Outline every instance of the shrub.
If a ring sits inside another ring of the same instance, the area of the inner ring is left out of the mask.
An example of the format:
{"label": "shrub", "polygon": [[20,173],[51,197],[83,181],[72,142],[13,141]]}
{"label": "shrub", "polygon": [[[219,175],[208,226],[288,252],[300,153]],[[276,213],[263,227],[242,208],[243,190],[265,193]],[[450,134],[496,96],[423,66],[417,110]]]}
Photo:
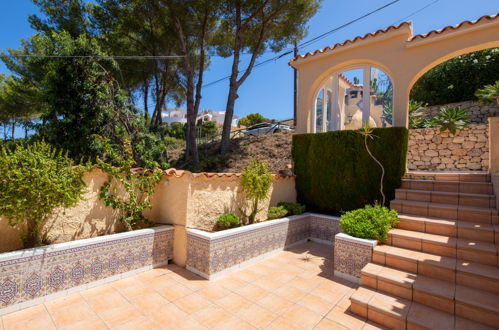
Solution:
{"label": "shrub", "polygon": [[409,104],[409,128],[413,129],[424,128],[425,118],[425,106],[422,102],[418,102],[411,100]]}
{"label": "shrub", "polygon": [[[381,169],[365,151],[364,138],[357,131],[349,130],[312,134],[298,134],[293,136],[292,154],[294,159],[298,202],[307,205],[307,209],[330,214],[338,215],[345,211],[356,209],[381,200],[379,188]],[[394,198],[395,189],[399,187],[406,168],[406,164],[408,137],[408,129],[401,127],[375,128],[372,133],[378,137],[369,143],[369,148],[375,157],[380,160],[385,170],[384,193],[388,201]]]}
{"label": "shrub", "polygon": [[287,215],[299,215],[305,212],[305,205],[299,204],[300,203],[286,202],[280,202],[276,205],[278,206],[282,206],[287,212],[286,216]]}
{"label": "shrub", "polygon": [[130,230],[154,224],[144,216],[143,212],[152,208],[151,199],[156,187],[162,179],[162,171],[158,170],[159,165],[155,162],[146,163],[147,169],[134,169],[135,163],[132,154],[132,149],[130,141],[126,140],[124,145],[125,157],[120,154],[115,152],[107,139],[99,136],[95,136],[96,142],[102,147],[117,166],[114,166],[105,162],[100,159],[97,159],[98,164],[107,175],[107,179],[100,189],[100,197],[106,206],[110,206],[120,212],[120,220],[128,230]]}
{"label": "shrub", "polygon": [[488,84],[493,84],[498,79],[497,72],[499,72],[499,48],[492,48],[455,57],[441,64],[436,66],[424,74],[414,85],[410,94],[411,99],[431,105],[438,105],[471,100],[476,99],[475,94],[476,90]]}
{"label": "shrub", "polygon": [[355,237],[369,239],[375,239],[381,242],[387,239],[389,230],[398,223],[398,213],[394,210],[389,210],[388,208],[377,205],[373,206],[367,205],[363,208],[347,212],[341,216],[340,225],[343,231],[347,234]]}
{"label": "shrub", "polygon": [[269,120],[259,113],[252,113],[254,114],[250,114],[245,117],[242,118],[238,121],[238,125],[241,126],[246,126],[246,127],[250,126]]}
{"label": "shrub", "polygon": [[267,216],[268,220],[281,218],[287,215],[288,214],[288,210],[282,206],[274,206],[269,209],[268,214]]}
{"label": "shrub", "polygon": [[242,225],[241,224],[239,217],[234,213],[226,213],[222,215],[221,215],[217,221],[216,224],[216,229],[220,230],[238,227]]}
{"label": "shrub", "polygon": [[241,187],[250,203],[250,213],[246,214],[241,210],[246,219],[245,224],[251,224],[255,222],[256,215],[262,210],[259,207],[259,203],[267,199],[269,191],[271,187],[273,179],[271,172],[268,169],[267,163],[263,161],[259,161],[255,159],[252,159],[243,171],[241,181]]}
{"label": "shrub", "polygon": [[476,91],[475,96],[481,101],[486,104],[496,104],[496,97],[499,96],[499,80],[492,85],[485,85],[483,88]]}
{"label": "shrub", "polygon": [[45,142],[41,141],[29,145],[23,144],[18,144],[12,149],[0,146],[0,214],[8,219],[10,225],[25,224],[27,229],[22,238],[25,248],[38,246],[44,243],[41,232],[43,225],[56,208],[74,206],[80,198],[85,185],[82,179],[86,167],[77,167],[68,154],[57,150]]}
{"label": "shrub", "polygon": [[465,109],[461,109],[457,107],[443,107],[440,111],[436,116],[430,119],[426,123],[426,127],[435,127],[440,128],[440,132],[447,131],[456,134],[456,131],[464,128],[468,126],[470,122],[470,117]]}

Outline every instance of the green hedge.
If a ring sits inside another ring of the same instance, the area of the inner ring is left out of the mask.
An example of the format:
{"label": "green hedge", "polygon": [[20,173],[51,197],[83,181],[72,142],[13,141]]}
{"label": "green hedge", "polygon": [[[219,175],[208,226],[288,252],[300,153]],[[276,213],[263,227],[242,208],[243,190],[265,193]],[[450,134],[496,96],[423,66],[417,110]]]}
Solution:
{"label": "green hedge", "polygon": [[[379,182],[381,174],[381,169],[370,157],[365,149],[363,137],[358,131],[346,130],[323,133],[293,135],[293,141],[292,152],[295,165],[296,185],[299,202],[305,204],[309,210],[338,215],[343,212],[363,207],[367,204],[372,204],[376,201],[381,201],[381,195],[379,191]],[[394,198],[394,190],[400,186],[402,177],[405,173],[408,139],[408,129],[401,127],[381,128],[374,129],[375,140],[369,139],[369,147],[374,155],[385,167],[384,191],[387,203]]]}

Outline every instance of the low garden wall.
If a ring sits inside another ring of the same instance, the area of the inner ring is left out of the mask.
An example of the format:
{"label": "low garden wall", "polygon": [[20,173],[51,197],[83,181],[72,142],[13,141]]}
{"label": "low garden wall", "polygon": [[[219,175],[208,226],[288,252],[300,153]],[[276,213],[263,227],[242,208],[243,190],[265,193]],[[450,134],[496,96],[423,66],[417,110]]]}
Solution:
{"label": "low garden wall", "polygon": [[444,105],[437,105],[426,107],[425,114],[425,118],[433,117],[438,114],[438,113],[442,107],[459,107],[466,110],[470,116],[471,123],[478,124],[487,124],[487,118],[490,117],[499,116],[499,105],[495,104],[484,104],[478,101],[462,101],[464,102],[452,103]]}
{"label": "low garden wall", "polygon": [[158,227],[93,238],[0,254],[0,315],[8,313],[40,303],[75,291],[82,290],[144,271],[156,267],[167,264],[173,256],[173,226],[159,226]]}
{"label": "low garden wall", "polygon": [[208,279],[214,278],[234,269],[282,250],[286,247],[310,239],[320,241],[324,243],[333,244],[335,235],[340,231],[338,217],[307,213],[301,215],[267,221],[242,227],[212,233],[194,229],[187,229],[187,253],[186,268]]}
{"label": "low garden wall", "polygon": [[457,132],[455,136],[447,132],[440,132],[439,128],[415,129],[409,130],[409,143],[408,162],[407,166],[409,170],[440,170],[444,171],[455,170],[463,171],[468,170],[475,170],[484,171],[488,170],[489,162],[488,124],[473,124],[468,127]]}
{"label": "low garden wall", "polygon": [[363,239],[351,236],[344,233],[339,233],[335,235],[334,252],[334,275],[357,283],[360,281],[361,273],[362,268],[370,262],[372,261],[373,248],[378,244],[376,240]]}

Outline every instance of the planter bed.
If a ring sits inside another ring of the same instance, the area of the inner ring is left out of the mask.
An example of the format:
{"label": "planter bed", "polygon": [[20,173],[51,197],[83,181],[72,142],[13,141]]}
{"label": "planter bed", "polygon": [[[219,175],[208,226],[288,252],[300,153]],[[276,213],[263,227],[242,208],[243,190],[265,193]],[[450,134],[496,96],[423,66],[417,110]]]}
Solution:
{"label": "planter bed", "polygon": [[373,248],[378,244],[376,240],[357,238],[343,233],[339,233],[335,235],[334,248],[334,275],[348,280],[354,282],[359,283],[362,268],[370,262],[372,261]]}
{"label": "planter bed", "polygon": [[242,227],[212,233],[194,229],[187,229],[187,257],[186,268],[191,271],[207,279],[212,279],[234,269],[241,267],[282,250],[287,247],[311,239],[315,241],[332,245],[334,241],[334,235],[339,232],[339,218],[316,214],[306,213],[301,215],[262,222]]}
{"label": "planter bed", "polygon": [[82,290],[167,264],[173,255],[173,226],[159,226],[157,227],[69,242],[5,253],[0,254],[0,315],[8,313],[50,300],[73,292]]}

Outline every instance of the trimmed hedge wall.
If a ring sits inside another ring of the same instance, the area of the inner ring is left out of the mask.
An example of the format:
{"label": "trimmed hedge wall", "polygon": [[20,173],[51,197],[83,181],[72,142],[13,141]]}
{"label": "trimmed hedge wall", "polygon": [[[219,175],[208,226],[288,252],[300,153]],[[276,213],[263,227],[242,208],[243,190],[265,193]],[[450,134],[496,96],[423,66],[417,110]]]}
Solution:
{"label": "trimmed hedge wall", "polygon": [[[294,135],[292,149],[296,177],[296,185],[298,201],[306,205],[308,210],[338,215],[343,212],[363,207],[367,204],[372,204],[376,201],[381,201],[381,195],[379,191],[381,172],[379,165],[374,162],[365,149],[363,136],[357,131],[350,130],[321,133]],[[384,190],[386,197],[386,204],[394,198],[395,189],[400,186],[402,177],[405,173],[408,141],[408,131],[405,127],[375,128],[373,133],[376,137],[369,140],[368,144],[373,155],[383,164],[385,169]]]}

